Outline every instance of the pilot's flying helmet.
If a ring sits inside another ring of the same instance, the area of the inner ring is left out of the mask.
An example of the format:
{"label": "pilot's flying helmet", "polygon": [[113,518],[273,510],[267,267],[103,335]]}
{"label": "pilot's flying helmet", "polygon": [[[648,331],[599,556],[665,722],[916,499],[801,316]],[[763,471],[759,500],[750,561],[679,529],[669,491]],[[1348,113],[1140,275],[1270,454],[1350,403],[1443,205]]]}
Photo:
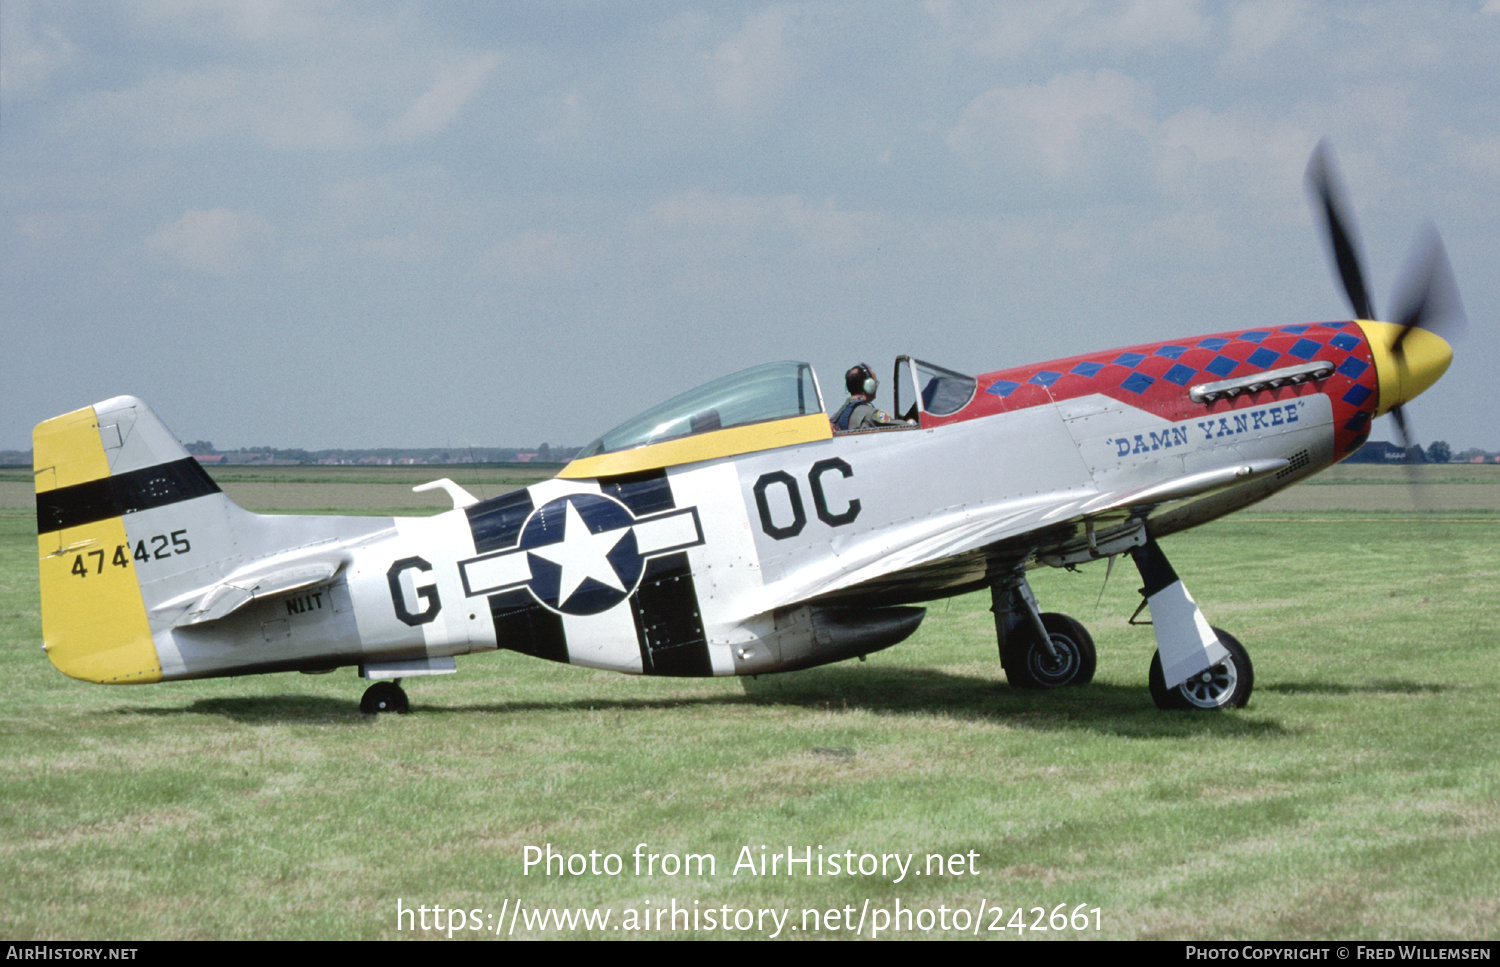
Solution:
{"label": "pilot's flying helmet", "polygon": [[867,364],[861,362],[847,372],[845,379],[847,391],[851,394],[863,394],[871,397],[875,396],[878,386],[878,381],[873,372]]}

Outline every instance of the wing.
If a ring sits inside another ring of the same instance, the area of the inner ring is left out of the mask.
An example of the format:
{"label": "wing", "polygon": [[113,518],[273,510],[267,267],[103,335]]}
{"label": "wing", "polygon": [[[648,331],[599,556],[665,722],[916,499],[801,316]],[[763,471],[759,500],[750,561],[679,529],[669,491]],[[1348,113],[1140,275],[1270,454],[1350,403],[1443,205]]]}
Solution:
{"label": "wing", "polygon": [[1147,524],[1154,534],[1168,533],[1230,512],[1275,492],[1275,476],[1290,465],[1284,457],[1251,460],[1155,483],[1083,495],[1050,496],[1004,502],[977,512],[970,507],[953,514],[933,515],[887,533],[862,556],[869,558],[836,573],[809,571],[803,581],[782,582],[767,610],[807,602],[870,606],[925,601],[986,587],[995,575],[1034,563],[1067,566],[1116,554],[1143,543]]}

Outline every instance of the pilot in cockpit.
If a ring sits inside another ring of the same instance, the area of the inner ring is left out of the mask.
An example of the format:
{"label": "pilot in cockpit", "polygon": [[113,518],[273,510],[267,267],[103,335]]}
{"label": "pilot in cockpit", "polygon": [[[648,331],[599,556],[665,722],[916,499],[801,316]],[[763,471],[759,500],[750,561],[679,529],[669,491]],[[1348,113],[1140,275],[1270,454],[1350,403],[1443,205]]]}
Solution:
{"label": "pilot in cockpit", "polygon": [[864,363],[860,363],[849,369],[845,376],[846,388],[850,396],[839,410],[830,419],[835,429],[841,431],[863,430],[907,425],[914,421],[903,421],[894,418],[884,411],[876,409],[873,404],[879,383],[872,370]]}

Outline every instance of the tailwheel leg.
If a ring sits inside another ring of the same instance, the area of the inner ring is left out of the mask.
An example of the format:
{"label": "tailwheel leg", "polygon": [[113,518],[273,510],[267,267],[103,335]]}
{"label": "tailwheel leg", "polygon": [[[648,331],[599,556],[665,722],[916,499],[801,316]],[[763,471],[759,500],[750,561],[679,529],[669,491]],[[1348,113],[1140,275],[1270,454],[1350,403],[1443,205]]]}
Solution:
{"label": "tailwheel leg", "polygon": [[389,712],[404,714],[409,713],[409,703],[407,695],[401,687],[398,680],[376,682],[366,690],[361,700],[360,709],[363,714],[372,715]]}
{"label": "tailwheel leg", "polygon": [[1023,572],[1018,572],[992,585],[992,604],[1002,665],[1011,686],[1034,690],[1087,684],[1092,680],[1096,666],[1096,652],[1093,640],[1082,624],[1067,615],[1040,612]]}
{"label": "tailwheel leg", "polygon": [[1253,688],[1253,668],[1247,651],[1230,633],[1211,627],[1153,537],[1131,551],[1145,586],[1140,590],[1150,610],[1158,647],[1152,659],[1148,677],[1149,690],[1155,704],[1162,709],[1215,709],[1245,706]]}

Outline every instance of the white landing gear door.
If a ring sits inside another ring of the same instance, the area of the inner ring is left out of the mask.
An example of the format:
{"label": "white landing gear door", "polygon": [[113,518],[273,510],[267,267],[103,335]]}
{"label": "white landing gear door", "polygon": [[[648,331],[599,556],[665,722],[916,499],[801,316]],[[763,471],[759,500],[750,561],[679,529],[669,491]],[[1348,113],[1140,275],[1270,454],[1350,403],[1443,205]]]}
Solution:
{"label": "white landing gear door", "polygon": [[1154,539],[1148,539],[1147,543],[1131,550],[1132,556],[1141,574],[1160,656],[1165,687],[1173,688],[1228,658],[1230,653],[1220,642],[1200,609],[1177,575]]}

